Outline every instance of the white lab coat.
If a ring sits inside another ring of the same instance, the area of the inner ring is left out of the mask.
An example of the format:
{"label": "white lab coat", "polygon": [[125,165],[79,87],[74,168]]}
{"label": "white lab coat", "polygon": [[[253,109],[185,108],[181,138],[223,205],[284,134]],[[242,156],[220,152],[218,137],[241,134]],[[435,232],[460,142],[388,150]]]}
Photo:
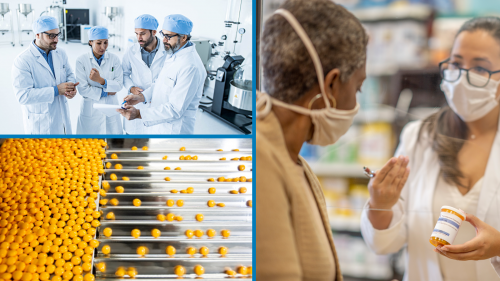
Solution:
{"label": "white lab coat", "polygon": [[194,134],[194,129],[195,117],[203,91],[204,82],[207,76],[206,71],[193,43],[191,47],[186,47],[178,51],[166,59],[165,63],[155,83],[147,90],[143,92],[146,102],[150,103],[149,107],[140,110],[143,123],[146,127],[145,134]]}
{"label": "white lab coat", "polygon": [[93,107],[93,103],[110,104],[119,105],[116,95],[101,97],[102,90],[104,86],[97,82],[90,80],[90,71],[95,67],[99,72],[101,77],[107,80],[107,85],[106,92],[119,92],[123,87],[123,73],[120,60],[117,56],[106,51],[100,66],[95,59],[91,47],[89,51],[78,57],[76,64],[76,73],[77,81],[81,83],[77,87],[79,92],[83,97],[81,104],[77,127],[77,134],[123,134],[122,125],[119,114],[114,116],[108,117]]}
{"label": "white lab coat", "polygon": [[[145,90],[149,88],[154,83],[155,83],[158,76],[163,67],[166,57],[166,53],[161,40],[157,38],[157,44],[160,44],[159,48],[149,68],[142,58],[140,43],[136,43],[128,49],[123,58],[122,64],[123,72],[123,79],[124,85],[130,95],[130,88],[135,86]],[[128,120],[124,118],[123,124],[125,132],[129,134],[143,134],[146,127],[141,119]],[[141,103],[134,106],[140,110],[148,107],[148,105]]]}
{"label": "white lab coat", "polygon": [[[55,96],[53,87],[66,82],[76,82],[75,76],[69,64],[65,51],[59,48],[55,50],[51,51],[54,69],[54,75],[47,62],[37,48],[31,42],[27,49],[17,56],[12,67],[13,86],[18,102],[22,105],[24,129],[26,134],[72,134],[71,123],[67,98],[63,95]],[[8,120],[3,120],[3,122],[8,122]]]}
{"label": "white lab coat", "polygon": [[[396,156],[404,155],[409,157],[410,174],[406,184],[403,189],[401,195],[404,201],[400,200],[393,208],[393,217],[388,229],[382,230],[374,229],[368,218],[367,211],[362,212],[361,225],[361,231],[365,241],[370,248],[378,254],[386,254],[398,252],[404,245],[408,246],[404,281],[443,281],[438,260],[438,254],[433,251],[433,247],[428,241],[436,223],[433,219],[433,212],[432,207],[434,192],[440,171],[437,155],[425,139],[425,133],[420,143],[416,142],[419,130],[422,122],[418,121],[407,124],[401,135],[401,142],[395,154]],[[476,216],[500,231],[500,211],[499,207],[500,199],[500,175],[499,171],[500,163],[500,129],[498,129],[490,154],[478,203]],[[487,280],[484,273],[491,268],[491,263],[476,262],[477,280]],[[500,273],[500,257],[490,259],[497,272]]]}

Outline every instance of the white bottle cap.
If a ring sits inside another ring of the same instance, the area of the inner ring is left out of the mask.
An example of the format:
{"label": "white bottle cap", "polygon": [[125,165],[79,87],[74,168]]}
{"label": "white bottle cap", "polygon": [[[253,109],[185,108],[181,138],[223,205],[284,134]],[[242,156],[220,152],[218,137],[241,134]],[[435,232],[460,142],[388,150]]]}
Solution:
{"label": "white bottle cap", "polygon": [[442,205],[441,210],[446,209],[448,209],[458,213],[464,217],[464,221],[466,217],[466,215],[465,211],[449,206],[443,206]]}

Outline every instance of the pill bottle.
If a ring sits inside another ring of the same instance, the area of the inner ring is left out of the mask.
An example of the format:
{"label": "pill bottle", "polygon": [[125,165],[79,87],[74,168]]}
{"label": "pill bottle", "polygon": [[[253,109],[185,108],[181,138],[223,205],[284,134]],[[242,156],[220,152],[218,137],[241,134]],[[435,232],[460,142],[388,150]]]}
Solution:
{"label": "pill bottle", "polygon": [[436,247],[439,245],[443,246],[452,244],[458,232],[460,226],[465,219],[466,213],[462,210],[448,206],[442,206],[440,216],[432,233],[429,241],[432,245]]}

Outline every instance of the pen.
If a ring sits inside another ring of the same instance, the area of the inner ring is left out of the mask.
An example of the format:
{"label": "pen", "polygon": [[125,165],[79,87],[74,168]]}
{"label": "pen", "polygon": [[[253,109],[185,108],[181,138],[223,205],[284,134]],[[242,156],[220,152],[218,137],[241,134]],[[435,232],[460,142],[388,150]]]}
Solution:
{"label": "pen", "polygon": [[[367,177],[371,178],[375,177],[376,174],[369,168],[365,166],[363,167],[364,173]],[[405,200],[400,196],[400,198],[403,202]]]}

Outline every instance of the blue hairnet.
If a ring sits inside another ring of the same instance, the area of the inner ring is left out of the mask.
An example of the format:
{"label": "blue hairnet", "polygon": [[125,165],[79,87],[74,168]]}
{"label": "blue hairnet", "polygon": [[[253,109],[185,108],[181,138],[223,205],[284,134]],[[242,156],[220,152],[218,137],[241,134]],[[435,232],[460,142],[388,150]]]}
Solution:
{"label": "blue hairnet", "polygon": [[158,26],[159,26],[158,22],[155,17],[152,16],[148,14],[145,14],[140,16],[135,19],[135,28],[138,28],[152,30],[157,30]]}
{"label": "blue hairnet", "polygon": [[37,34],[50,30],[59,28],[56,18],[49,16],[41,16],[41,17],[34,21],[32,25],[33,31],[36,35]]}
{"label": "blue hairnet", "polygon": [[89,40],[93,40],[108,39],[108,29],[104,27],[100,26],[94,26],[96,27],[92,27],[89,31]]}
{"label": "blue hairnet", "polygon": [[193,24],[191,20],[184,16],[179,14],[173,14],[175,15],[170,15],[164,18],[164,22],[162,28],[164,30],[177,33],[180,34],[190,35],[191,32],[193,27]]}

